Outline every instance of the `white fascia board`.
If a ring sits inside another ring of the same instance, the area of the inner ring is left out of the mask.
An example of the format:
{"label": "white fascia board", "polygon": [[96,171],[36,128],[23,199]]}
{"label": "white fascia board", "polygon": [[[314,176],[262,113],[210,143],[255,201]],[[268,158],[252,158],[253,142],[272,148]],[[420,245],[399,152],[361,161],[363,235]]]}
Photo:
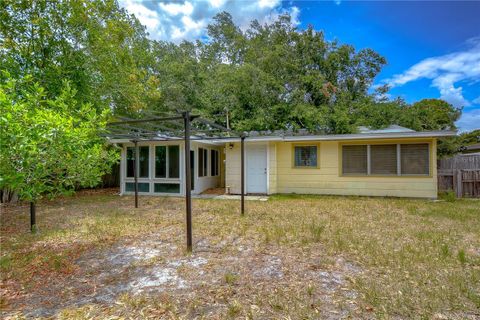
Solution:
{"label": "white fascia board", "polygon": [[[415,132],[403,132],[381,133],[370,133],[348,134],[317,135],[297,136],[262,136],[246,137],[244,141],[249,142],[276,141],[327,141],[350,140],[377,139],[415,138],[434,138],[454,136],[458,133],[455,131],[427,131],[419,132],[413,131]],[[238,137],[233,138],[204,140],[191,140],[201,143],[216,145],[233,142],[240,142],[241,139]],[[129,139],[109,139],[109,143],[127,143],[132,141]],[[155,141],[171,141],[176,139],[171,139],[167,140],[149,140],[150,142]]]}
{"label": "white fascia board", "polygon": [[[192,138],[191,142],[195,142],[210,145],[214,145],[218,146],[223,145],[224,141],[222,140],[210,140],[204,139],[206,140]],[[177,141],[183,142],[184,140],[183,138],[179,138],[177,139],[167,139],[163,140],[159,139],[149,140],[140,140],[137,142],[142,143],[152,143],[173,142],[179,142]],[[132,139],[107,139],[108,143],[112,144],[127,143],[132,143]]]}
{"label": "white fascia board", "polygon": [[219,146],[223,145],[223,141],[221,140],[204,140],[201,139],[197,140],[191,140],[191,142],[195,142],[199,144],[211,145],[215,146]]}
{"label": "white fascia board", "polygon": [[411,138],[432,138],[453,136],[457,135],[455,131],[427,131],[423,132],[415,132],[381,133],[374,133],[352,134],[347,134],[308,136],[290,136],[283,139],[285,141],[327,141],[350,140],[379,139]]}
{"label": "white fascia board", "polygon": [[[272,141],[282,141],[285,139],[281,136],[256,136],[254,137],[246,137],[245,140],[247,142],[253,142]],[[219,144],[234,142],[240,142],[242,138],[238,137],[233,137],[235,138],[228,138],[212,140],[216,143],[221,143]]]}
{"label": "white fascia board", "polygon": [[128,139],[107,139],[108,143],[112,144],[123,143],[128,143],[132,141]]}
{"label": "white fascia board", "polygon": [[[148,142],[149,143],[154,142],[158,142],[177,141],[182,141],[185,139],[181,138],[171,137],[173,138],[164,139],[160,138],[152,139],[137,139],[138,143],[144,143]],[[111,144],[120,143],[128,143],[133,142],[134,138],[129,139],[125,138],[119,139],[111,139],[107,137],[107,142]]]}

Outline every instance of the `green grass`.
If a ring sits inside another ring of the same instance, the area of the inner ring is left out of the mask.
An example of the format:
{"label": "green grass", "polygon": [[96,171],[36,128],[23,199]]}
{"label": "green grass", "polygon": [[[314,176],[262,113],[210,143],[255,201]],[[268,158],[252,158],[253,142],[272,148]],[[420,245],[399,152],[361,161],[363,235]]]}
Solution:
{"label": "green grass", "polygon": [[[246,217],[239,216],[239,203],[235,201],[194,200],[194,237],[207,239],[213,244],[238,238],[259,250],[273,250],[279,254],[298,249],[307,253],[312,250],[323,250],[325,264],[333,263],[336,257],[341,257],[358,265],[362,271],[350,282],[360,294],[360,303],[380,317],[393,318],[430,318],[435,314],[480,314],[480,202],[475,200],[434,201],[407,199],[290,195],[276,195],[266,202],[246,202]],[[141,198],[139,210],[132,208],[132,197],[102,196],[89,195],[40,204],[38,210],[39,233],[35,235],[28,234],[28,217],[26,208],[5,209],[1,216],[1,246],[0,269],[3,282],[9,281],[29,289],[41,274],[53,274],[59,277],[67,277],[75,268],[75,259],[85,252],[101,247],[107,247],[121,239],[136,238],[171,227],[179,229],[178,244],[183,245],[184,200],[176,198]],[[224,312],[225,317],[246,317],[258,307],[274,317],[283,315],[315,317],[317,310],[310,301],[317,290],[317,285],[305,283],[295,292],[279,287],[277,291],[258,298],[255,303],[242,300],[235,292],[248,285],[234,273],[226,273],[222,282],[231,287]],[[81,318],[88,314],[103,318],[108,314],[138,314],[139,310],[162,309],[169,314],[181,317],[186,315],[173,297],[164,301],[123,297],[122,304],[104,309],[91,306],[63,311],[67,318]],[[205,302],[200,298],[191,302],[193,309]],[[226,248],[224,255],[234,255],[236,251]]]}

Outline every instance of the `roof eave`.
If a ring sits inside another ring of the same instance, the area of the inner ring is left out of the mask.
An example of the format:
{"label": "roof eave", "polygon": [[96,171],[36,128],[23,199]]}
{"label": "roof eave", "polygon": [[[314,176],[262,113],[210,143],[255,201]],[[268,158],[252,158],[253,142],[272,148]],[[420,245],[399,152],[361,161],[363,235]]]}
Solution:
{"label": "roof eave", "polygon": [[[246,137],[245,141],[255,142],[278,141],[292,142],[297,141],[332,141],[355,140],[389,139],[414,138],[437,138],[454,136],[458,133],[455,131],[425,131],[421,132],[406,132],[384,133],[369,133],[347,134],[321,135],[295,136],[260,136]],[[223,143],[238,142],[241,138],[236,137],[234,138],[227,138],[206,140],[213,144]],[[108,139],[109,143],[127,143],[133,141],[130,139]],[[141,141],[161,141],[184,140],[179,138],[177,139],[152,139],[138,140]],[[197,141],[206,142],[201,139]]]}
{"label": "roof eave", "polygon": [[388,139],[411,138],[435,138],[452,136],[456,136],[456,131],[425,131],[423,132],[406,132],[384,133],[371,133],[349,134],[322,135],[300,136],[290,136],[283,139],[285,141],[301,141],[305,140],[316,141],[327,141],[350,140],[358,140],[381,139]]}

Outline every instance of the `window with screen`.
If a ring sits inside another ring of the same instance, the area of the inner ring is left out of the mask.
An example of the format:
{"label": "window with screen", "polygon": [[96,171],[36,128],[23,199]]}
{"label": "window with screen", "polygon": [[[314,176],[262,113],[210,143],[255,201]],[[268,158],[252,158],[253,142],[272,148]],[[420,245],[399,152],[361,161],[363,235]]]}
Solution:
{"label": "window with screen", "polygon": [[179,178],[179,168],[180,164],[179,153],[179,145],[173,145],[169,146],[155,146],[155,178]]}
{"label": "window with screen", "polygon": [[157,193],[180,193],[180,184],[176,183],[155,183],[154,186],[154,192]]}
{"label": "window with screen", "polygon": [[368,166],[367,161],[367,145],[353,145],[349,146],[342,146],[342,171],[344,175],[367,175],[367,170]]}
{"label": "window with screen", "polygon": [[134,167],[135,155],[134,148],[132,147],[127,147],[126,164],[126,177],[134,177],[135,173],[134,172]]}
{"label": "window with screen", "polygon": [[402,144],[400,149],[401,159],[401,175],[429,175],[429,144]]}
{"label": "window with screen", "polygon": [[[143,178],[149,178],[149,146],[138,146],[139,153],[138,158],[139,162],[138,167],[139,168],[138,177]],[[135,147],[127,147],[127,156],[126,171],[127,177],[134,177],[134,169],[135,151]]]}
{"label": "window with screen", "polygon": [[216,150],[211,150],[211,168],[210,172],[211,176],[218,176],[219,172],[219,152]]}
{"label": "window with screen", "polygon": [[203,177],[208,175],[208,150],[203,148],[199,148],[198,151],[198,175],[199,177]]}
{"label": "window with screen", "polygon": [[149,147],[147,146],[141,146],[143,147],[139,147],[139,177],[144,178],[148,178],[149,176]]}
{"label": "window with screen", "polygon": [[156,146],[155,149],[155,177],[158,178],[166,178],[167,176],[167,150],[166,146]]}
{"label": "window with screen", "polygon": [[168,168],[169,178],[179,178],[180,165],[179,146],[177,145],[170,145],[172,146],[168,146]]}
{"label": "window with screen", "polygon": [[[143,192],[148,193],[150,190],[150,184],[148,183],[138,183],[138,192]],[[125,185],[125,191],[128,192],[134,192],[135,190],[135,183],[131,182],[126,182]]]}
{"label": "window with screen", "polygon": [[430,171],[429,162],[429,153],[430,147],[428,143],[413,144],[357,145],[346,145],[342,146],[342,175],[429,175]]}
{"label": "window with screen", "polygon": [[317,167],[318,162],[317,155],[317,146],[295,146],[294,149],[294,163],[295,167]]}
{"label": "window with screen", "polygon": [[397,144],[392,144],[390,145],[371,145],[370,148],[371,170],[371,174],[376,175],[397,175]]}

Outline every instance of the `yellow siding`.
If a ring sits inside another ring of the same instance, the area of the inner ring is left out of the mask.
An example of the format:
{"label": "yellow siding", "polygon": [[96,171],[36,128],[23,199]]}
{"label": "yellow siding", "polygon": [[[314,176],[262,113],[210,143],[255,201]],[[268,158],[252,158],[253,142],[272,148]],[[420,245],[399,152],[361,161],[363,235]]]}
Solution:
{"label": "yellow siding", "polygon": [[[268,147],[268,155],[269,173],[268,182],[269,188],[268,193],[326,194],[341,195],[386,196],[435,198],[437,193],[436,146],[436,139],[393,139],[389,140],[341,141],[312,142],[319,146],[319,167],[310,169],[293,167],[293,146],[303,142],[269,142]],[[358,143],[363,144],[386,143],[411,143],[413,142],[430,143],[430,165],[431,171],[429,176],[419,177],[397,176],[341,176],[341,145]],[[226,186],[230,186],[230,193],[240,193],[240,144],[236,142],[231,150],[226,144],[226,155],[225,176]]]}
{"label": "yellow siding", "polygon": [[233,144],[233,148],[231,150],[229,142],[225,146],[225,185],[227,190],[230,190],[230,193],[235,194],[239,194],[241,191],[241,181],[240,177],[241,167],[241,162],[240,143]]}
{"label": "yellow siding", "polygon": [[[225,144],[225,186],[230,188],[230,193],[235,194],[240,194],[241,176],[241,162],[240,143],[233,143],[233,149],[229,147],[230,143]],[[276,144],[267,142],[268,162],[268,194],[277,193],[277,181],[276,158]],[[247,170],[246,166],[244,170]],[[250,144],[256,143],[254,142]]]}
{"label": "yellow siding", "polygon": [[[336,141],[320,142],[319,167],[310,169],[293,167],[292,153],[293,143],[285,142],[277,142],[277,193],[319,194],[382,196],[411,197],[420,197],[435,198],[437,194],[435,141],[433,139],[425,140],[406,139],[402,140],[340,142]],[[341,145],[356,143],[409,143],[414,142],[427,142],[431,144],[431,175],[427,177],[371,176],[341,176]]]}
{"label": "yellow siding", "polygon": [[225,167],[225,148],[221,148],[219,151],[219,155],[220,155],[219,159],[220,167],[220,186],[221,188],[225,188],[225,180],[226,182],[225,175],[226,172]]}
{"label": "yellow siding", "polygon": [[268,171],[269,175],[268,194],[272,194],[277,193],[277,161],[276,148],[276,144],[271,142],[268,146],[269,169]]}

